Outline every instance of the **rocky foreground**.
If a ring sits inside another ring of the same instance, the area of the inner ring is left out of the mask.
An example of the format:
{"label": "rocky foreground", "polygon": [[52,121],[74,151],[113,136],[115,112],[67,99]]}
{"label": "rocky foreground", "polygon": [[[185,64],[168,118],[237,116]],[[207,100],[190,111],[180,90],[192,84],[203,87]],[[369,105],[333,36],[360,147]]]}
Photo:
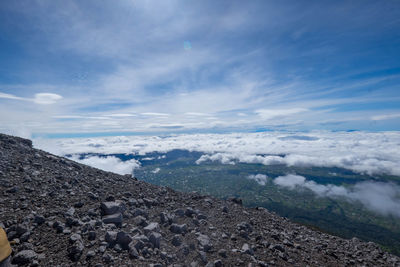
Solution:
{"label": "rocky foreground", "polygon": [[155,186],[129,177],[102,171],[32,148],[31,141],[0,134],[0,226],[5,229],[13,247],[12,264],[23,266],[308,266],[400,266],[400,258],[384,252],[375,244],[362,242],[357,239],[347,240],[316,231],[291,222],[262,208],[251,209],[243,207],[238,199],[225,201],[193,193],[180,193],[168,188]]}

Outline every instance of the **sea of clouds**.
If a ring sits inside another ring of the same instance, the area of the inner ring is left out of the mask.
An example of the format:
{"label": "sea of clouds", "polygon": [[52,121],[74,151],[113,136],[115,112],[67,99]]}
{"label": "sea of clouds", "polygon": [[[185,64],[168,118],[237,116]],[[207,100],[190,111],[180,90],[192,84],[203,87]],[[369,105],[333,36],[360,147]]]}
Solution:
{"label": "sea of clouds", "polygon": [[[165,152],[175,149],[184,149],[192,151],[198,151],[206,153],[197,161],[198,165],[206,161],[218,161],[224,164],[235,164],[235,162],[252,163],[259,163],[267,165],[276,164],[285,164],[289,166],[302,166],[341,167],[360,173],[400,175],[400,132],[339,132],[317,131],[308,133],[269,132],[255,133],[207,134],[187,134],[163,136],[131,136],[63,139],[34,139],[34,146],[59,155],[90,153],[110,154],[114,153],[139,154],[145,155],[150,152]],[[109,158],[110,162],[115,159]]]}

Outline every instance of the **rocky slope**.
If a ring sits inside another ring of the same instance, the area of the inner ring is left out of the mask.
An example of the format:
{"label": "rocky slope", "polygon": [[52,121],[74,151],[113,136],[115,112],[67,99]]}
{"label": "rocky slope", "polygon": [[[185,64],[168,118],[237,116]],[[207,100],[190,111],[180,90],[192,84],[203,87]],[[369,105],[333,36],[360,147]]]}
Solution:
{"label": "rocky slope", "polygon": [[262,208],[252,209],[242,207],[238,198],[225,201],[194,193],[186,194],[138,181],[132,178],[98,170],[33,148],[29,140],[0,134],[0,224],[6,231],[13,244],[13,263],[17,265],[34,266],[307,266],[400,266],[400,259],[379,249],[376,244],[362,242],[356,239],[346,240],[297,225]]}

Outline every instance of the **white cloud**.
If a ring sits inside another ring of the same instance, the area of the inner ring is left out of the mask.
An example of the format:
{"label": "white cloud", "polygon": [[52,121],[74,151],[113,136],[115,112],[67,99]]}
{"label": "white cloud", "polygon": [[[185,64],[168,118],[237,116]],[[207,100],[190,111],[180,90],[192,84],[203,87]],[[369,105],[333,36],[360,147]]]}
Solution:
{"label": "white cloud", "polygon": [[122,161],[114,156],[101,157],[97,156],[93,156],[85,157],[84,159],[80,159],[79,156],[73,155],[70,159],[96,168],[120,174],[133,174],[133,169],[140,167],[140,162],[134,159],[127,161]]}
{"label": "white cloud", "polygon": [[202,155],[196,162],[196,164],[200,164],[207,161],[218,161],[222,163],[223,164],[230,164],[234,165],[235,164],[234,159],[235,161],[236,157],[232,155],[224,153],[215,153],[217,154],[209,155]]}
{"label": "white cloud", "polygon": [[121,113],[117,114],[109,114],[104,116],[111,117],[122,118],[131,117],[135,117],[138,115],[134,114],[128,114],[124,113]]}
{"label": "white cloud", "polygon": [[304,185],[305,181],[305,177],[297,175],[290,174],[285,176],[280,176],[274,179],[273,182],[278,185],[290,188],[290,189],[294,189],[295,187],[300,185]]}
{"label": "white cloud", "polygon": [[39,94],[35,94],[33,101],[38,104],[48,105],[49,104],[53,104],[57,102],[57,101],[62,99],[63,97],[57,94],[49,93],[37,93]]}
{"label": "white cloud", "polygon": [[262,119],[268,120],[273,119],[286,117],[292,115],[303,112],[307,111],[307,109],[301,108],[291,108],[287,109],[261,109],[255,110],[255,113],[259,115]]}
{"label": "white cloud", "polygon": [[0,92],[0,98],[11,99],[15,100],[30,101],[34,102],[34,103],[43,105],[52,104],[56,103],[57,101],[62,99],[63,97],[60,95],[52,93],[38,93],[34,95],[34,98],[31,98],[19,97],[11,94],[3,93]]}
{"label": "white cloud", "polygon": [[170,116],[170,114],[165,113],[149,112],[144,112],[146,113],[142,113],[140,114],[146,116],[150,116],[165,117]]}
{"label": "white cloud", "polygon": [[151,171],[151,172],[155,174],[159,172],[161,169],[159,168],[157,168]]}
{"label": "white cloud", "polygon": [[0,92],[0,98],[8,99],[21,100],[26,100],[25,98],[19,97],[16,96],[11,94],[3,93]]}
{"label": "white cloud", "polygon": [[297,175],[290,174],[283,176],[279,176],[272,181],[277,185],[286,187],[292,190],[297,189],[306,188],[312,191],[317,195],[321,197],[328,197],[344,199],[348,201],[358,201],[368,209],[383,215],[392,215],[400,218],[400,186],[392,183],[365,182],[361,182],[349,187],[338,186],[330,184],[326,185],[318,184],[313,181],[308,181],[305,177]]}
{"label": "white cloud", "polygon": [[376,115],[371,117],[371,120],[378,121],[383,120],[387,120],[391,119],[400,118],[400,113],[394,113],[396,114],[392,114]]}
{"label": "white cloud", "polygon": [[264,186],[265,186],[268,180],[268,177],[266,175],[262,174],[258,174],[254,175],[249,175],[247,178],[247,179],[256,181],[259,185]]}

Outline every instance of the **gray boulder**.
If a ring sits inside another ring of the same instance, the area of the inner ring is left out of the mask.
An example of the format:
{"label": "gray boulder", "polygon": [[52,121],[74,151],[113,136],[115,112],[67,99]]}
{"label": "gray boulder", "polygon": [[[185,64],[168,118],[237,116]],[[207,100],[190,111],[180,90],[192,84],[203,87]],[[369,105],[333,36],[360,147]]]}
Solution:
{"label": "gray boulder", "polygon": [[125,206],[122,201],[119,201],[118,200],[114,201],[102,202],[100,206],[103,217],[105,215],[110,215],[118,213],[122,213],[126,210]]}
{"label": "gray boulder", "polygon": [[188,228],[186,224],[175,224],[175,223],[171,225],[170,228],[169,228],[172,233],[179,234],[185,234],[188,230]]}

